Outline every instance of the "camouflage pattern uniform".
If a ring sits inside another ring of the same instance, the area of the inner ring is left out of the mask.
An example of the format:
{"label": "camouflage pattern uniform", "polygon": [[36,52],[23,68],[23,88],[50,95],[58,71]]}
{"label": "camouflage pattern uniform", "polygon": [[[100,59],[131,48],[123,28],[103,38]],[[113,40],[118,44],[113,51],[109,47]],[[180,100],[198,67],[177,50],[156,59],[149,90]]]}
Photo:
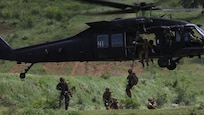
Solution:
{"label": "camouflage pattern uniform", "polygon": [[119,109],[120,108],[120,104],[116,98],[113,98],[112,101],[113,101],[110,106],[111,109]]}
{"label": "camouflage pattern uniform", "polygon": [[128,82],[127,86],[126,87],[126,92],[127,96],[131,98],[131,91],[130,91],[134,85],[136,85],[138,81],[138,79],[135,73],[134,74],[130,68],[128,71],[129,75],[127,76]]}
{"label": "camouflage pattern uniform", "polygon": [[156,109],[157,108],[157,104],[154,100],[153,98],[149,98],[148,100],[147,107],[149,109]]}
{"label": "camouflage pattern uniform", "polygon": [[[144,60],[145,58],[145,61],[148,67],[149,63],[148,65],[148,57],[149,47],[151,47],[149,44],[149,43],[147,39],[144,39],[141,43],[140,41],[140,45],[141,47],[140,48],[142,49],[139,49],[139,55],[140,61],[142,64],[144,68]],[[144,55],[144,59],[143,58]]]}
{"label": "camouflage pattern uniform", "polygon": [[60,82],[57,84],[56,89],[61,91],[59,98],[59,107],[61,107],[62,101],[65,97],[65,109],[67,110],[69,105],[69,101],[70,99],[69,94],[72,98],[72,95],[69,89],[69,87],[67,83],[65,82],[64,78],[60,78]]}
{"label": "camouflage pattern uniform", "polygon": [[108,110],[110,106],[110,104],[112,101],[112,91],[111,93],[109,88],[106,88],[106,90],[103,95],[104,106],[106,107],[106,110]]}

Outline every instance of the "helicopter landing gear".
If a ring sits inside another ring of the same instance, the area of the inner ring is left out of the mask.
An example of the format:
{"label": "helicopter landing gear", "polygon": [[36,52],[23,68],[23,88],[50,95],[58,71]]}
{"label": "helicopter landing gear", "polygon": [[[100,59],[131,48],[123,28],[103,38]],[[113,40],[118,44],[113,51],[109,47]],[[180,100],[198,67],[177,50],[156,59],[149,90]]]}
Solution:
{"label": "helicopter landing gear", "polygon": [[174,60],[170,59],[168,61],[168,65],[166,67],[168,68],[166,69],[173,70],[176,68],[176,62]]}
{"label": "helicopter landing gear", "polygon": [[26,77],[26,74],[34,64],[33,62],[32,64],[28,66],[25,70],[26,71],[22,73],[21,72],[19,76],[22,80],[23,79]]}
{"label": "helicopter landing gear", "polygon": [[168,58],[164,57],[160,57],[158,60],[158,65],[163,68],[167,66],[168,64]]}
{"label": "helicopter landing gear", "polygon": [[176,67],[177,66],[175,61],[173,59],[165,57],[160,57],[158,60],[158,65],[163,68],[165,67],[170,70],[174,70]]}

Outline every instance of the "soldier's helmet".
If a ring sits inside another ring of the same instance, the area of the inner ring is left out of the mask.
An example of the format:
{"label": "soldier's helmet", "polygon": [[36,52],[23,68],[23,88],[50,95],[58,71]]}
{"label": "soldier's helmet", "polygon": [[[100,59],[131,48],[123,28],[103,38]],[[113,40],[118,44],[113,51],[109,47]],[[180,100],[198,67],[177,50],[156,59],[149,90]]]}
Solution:
{"label": "soldier's helmet", "polygon": [[63,82],[64,80],[64,78],[62,77],[60,77],[60,81]]}
{"label": "soldier's helmet", "polygon": [[132,69],[130,69],[129,68],[128,73],[132,73]]}
{"label": "soldier's helmet", "polygon": [[115,102],[117,102],[117,98],[114,97],[111,99]]}
{"label": "soldier's helmet", "polygon": [[109,91],[111,89],[108,87],[104,88]]}
{"label": "soldier's helmet", "polygon": [[155,100],[151,97],[149,98],[148,99],[149,102],[153,102]]}

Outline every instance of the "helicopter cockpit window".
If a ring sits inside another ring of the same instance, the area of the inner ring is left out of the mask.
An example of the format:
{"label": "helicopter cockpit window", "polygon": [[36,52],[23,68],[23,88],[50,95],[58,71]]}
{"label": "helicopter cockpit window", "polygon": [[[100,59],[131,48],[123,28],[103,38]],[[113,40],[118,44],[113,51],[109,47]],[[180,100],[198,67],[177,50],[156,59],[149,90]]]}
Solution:
{"label": "helicopter cockpit window", "polygon": [[111,39],[112,48],[113,47],[122,47],[123,45],[123,34],[112,34]]}
{"label": "helicopter cockpit window", "polygon": [[203,37],[202,31],[199,30],[197,26],[193,25],[188,25],[190,26],[186,26],[184,34],[184,41],[186,42],[186,46],[190,47],[193,46],[200,46],[202,44],[203,40],[202,41]]}
{"label": "helicopter cockpit window", "polygon": [[108,43],[109,39],[108,41],[108,35],[98,35],[97,38],[97,48],[108,48],[109,46],[109,41]]}

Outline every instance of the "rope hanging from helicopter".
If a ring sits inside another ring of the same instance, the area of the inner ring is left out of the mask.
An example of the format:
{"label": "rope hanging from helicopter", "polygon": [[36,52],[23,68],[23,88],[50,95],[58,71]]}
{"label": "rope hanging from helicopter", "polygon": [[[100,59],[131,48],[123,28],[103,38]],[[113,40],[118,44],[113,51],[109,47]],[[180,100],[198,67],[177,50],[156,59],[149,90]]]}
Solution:
{"label": "rope hanging from helicopter", "polygon": [[137,31],[133,40],[133,47],[134,45],[133,50],[133,56],[132,61],[131,68],[133,71],[135,60],[137,47],[136,41],[140,38],[138,38],[139,36],[139,32]]}
{"label": "rope hanging from helicopter", "polygon": [[[132,60],[131,69],[133,70],[136,56],[137,44],[138,39],[140,38],[139,31],[136,31],[135,38],[134,36],[133,43],[134,47],[133,52],[133,56]],[[147,31],[144,24],[142,26],[144,32],[148,32]]]}

